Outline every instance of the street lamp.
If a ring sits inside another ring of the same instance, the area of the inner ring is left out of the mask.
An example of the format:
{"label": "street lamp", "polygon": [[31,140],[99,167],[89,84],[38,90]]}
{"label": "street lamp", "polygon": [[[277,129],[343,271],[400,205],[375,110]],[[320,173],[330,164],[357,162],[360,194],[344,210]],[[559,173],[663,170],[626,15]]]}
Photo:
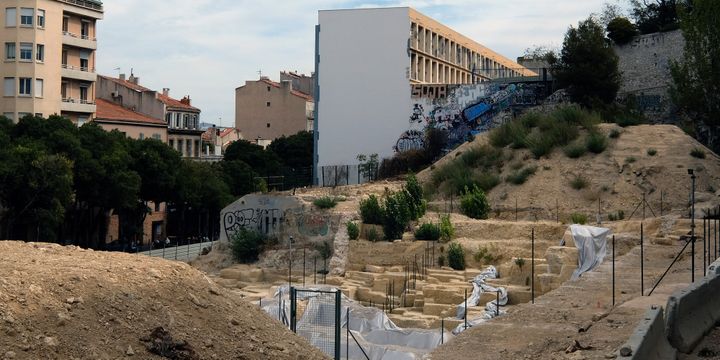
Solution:
{"label": "street lamp", "polygon": [[293,238],[291,235],[289,238],[289,251],[288,255],[289,261],[289,272],[288,276],[289,288],[291,287],[292,282],[291,278],[292,270],[292,246]]}
{"label": "street lamp", "polygon": [[695,186],[696,176],[694,173],[694,169],[686,169],[691,178],[691,240],[692,241],[691,248],[691,267],[692,269],[691,274],[691,280],[694,284],[695,272]]}

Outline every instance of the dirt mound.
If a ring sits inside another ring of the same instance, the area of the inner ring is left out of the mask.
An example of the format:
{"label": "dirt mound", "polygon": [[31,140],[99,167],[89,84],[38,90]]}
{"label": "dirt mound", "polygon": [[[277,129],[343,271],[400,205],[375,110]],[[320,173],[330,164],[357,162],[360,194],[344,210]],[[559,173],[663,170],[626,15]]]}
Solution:
{"label": "dirt mound", "polygon": [[[548,156],[536,161],[528,150],[504,150],[513,157],[505,162],[499,177],[503,181],[489,192],[488,197],[493,208],[495,218],[514,219],[517,200],[518,218],[532,220],[554,220],[559,216],[561,221],[567,219],[571,213],[578,212],[588,215],[593,221],[599,210],[603,218],[622,210],[626,218],[636,209],[642,200],[643,193],[647,194],[646,216],[651,216],[653,212],[659,216],[661,204],[664,212],[687,213],[689,192],[691,182],[687,173],[687,168],[694,168],[697,176],[696,195],[698,212],[718,204],[717,189],[720,189],[720,160],[718,156],[675,126],[669,125],[644,125],[621,128],[613,124],[603,124],[599,126],[606,135],[613,129],[620,131],[618,139],[610,139],[606,150],[599,154],[588,153],[577,159],[568,158],[558,147]],[[470,147],[487,143],[487,133],[479,136],[472,142],[464,144],[427,169],[418,174],[420,181],[429,181],[433,171],[460,155]],[[521,167],[535,167],[535,172],[523,185],[514,185],[505,181],[506,177]],[[434,205],[443,211],[450,206],[450,198],[439,194]],[[587,180],[585,187],[577,190],[570,185],[577,176]],[[692,157],[691,153],[695,148],[703,150],[704,158]],[[457,211],[458,200],[456,194],[453,209]],[[641,216],[642,208],[638,208],[634,218]]]}
{"label": "dirt mound", "polygon": [[59,245],[2,241],[0,247],[3,258],[0,269],[0,357],[22,359],[112,359],[123,358],[154,359],[317,359],[326,357],[304,340],[270,319],[259,309],[216,285],[200,272],[183,263],[130,254],[98,252]]}

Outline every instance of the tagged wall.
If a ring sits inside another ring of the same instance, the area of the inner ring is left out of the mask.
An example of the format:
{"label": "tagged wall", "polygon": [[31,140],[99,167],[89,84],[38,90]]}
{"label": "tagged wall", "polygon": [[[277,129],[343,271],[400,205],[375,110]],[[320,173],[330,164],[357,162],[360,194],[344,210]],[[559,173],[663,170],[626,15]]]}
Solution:
{"label": "tagged wall", "polygon": [[512,109],[516,107],[533,106],[539,104],[546,94],[546,84],[538,83],[504,84],[494,83],[476,84],[458,85],[426,84],[411,85],[411,96],[412,106],[409,118],[408,129],[400,135],[394,147],[396,152],[422,148],[424,144],[424,134],[427,129],[432,128],[447,130],[449,135],[449,146],[453,147],[465,141],[469,136],[484,132],[496,126],[512,115]]}
{"label": "tagged wall", "polygon": [[268,195],[249,194],[243,197],[229,205],[221,211],[221,229],[220,240],[229,240],[236,232],[242,228],[251,229],[267,235],[277,235],[281,229],[281,225],[284,219],[284,214],[290,209],[302,209],[303,205],[299,200],[293,197]]}

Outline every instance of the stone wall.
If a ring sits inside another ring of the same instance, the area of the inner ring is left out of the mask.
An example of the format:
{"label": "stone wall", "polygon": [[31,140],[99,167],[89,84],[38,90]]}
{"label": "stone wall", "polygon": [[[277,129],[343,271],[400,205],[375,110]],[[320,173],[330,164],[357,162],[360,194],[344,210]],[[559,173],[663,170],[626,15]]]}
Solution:
{"label": "stone wall", "polygon": [[623,79],[619,93],[621,100],[629,95],[633,95],[639,109],[645,113],[652,122],[672,122],[671,105],[668,93],[669,86],[671,82],[670,69],[670,62],[679,60],[683,57],[684,39],[680,30],[668,32],[648,34],[637,37],[628,44],[615,47],[615,51],[619,58],[619,68]]}

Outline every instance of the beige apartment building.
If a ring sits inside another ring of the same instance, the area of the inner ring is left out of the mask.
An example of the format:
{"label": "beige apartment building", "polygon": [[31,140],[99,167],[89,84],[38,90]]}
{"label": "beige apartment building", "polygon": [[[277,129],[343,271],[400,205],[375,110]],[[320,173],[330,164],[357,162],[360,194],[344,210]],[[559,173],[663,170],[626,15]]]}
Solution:
{"label": "beige apartment building", "polygon": [[313,98],[309,95],[293,89],[292,81],[287,80],[280,83],[274,82],[263,76],[260,80],[252,81],[246,81],[245,85],[237,88],[235,96],[235,127],[241,130],[243,135],[246,140],[265,146],[278,137],[293,135],[301,131],[313,131],[314,109]]}
{"label": "beige apartment building", "polygon": [[167,126],[164,120],[153,118],[121,106],[106,100],[98,98],[96,102],[97,109],[96,116],[92,121],[107,131],[118,130],[130,138],[141,140],[148,138],[155,139],[167,143]]}
{"label": "beige apartment building", "polygon": [[199,127],[201,110],[191,105],[190,97],[186,96],[179,100],[169,97],[169,89],[165,88],[161,93],[140,85],[140,79],[132,74],[128,78],[123,74],[118,78],[99,75],[97,85],[97,94],[98,98],[150,117],[163,120],[167,128],[167,144],[181,153],[183,157],[198,158],[202,156],[202,141],[201,136],[203,132]]}
{"label": "beige apartment building", "polygon": [[410,83],[447,84],[467,84],[476,83],[492,79],[523,76],[536,76],[534,72],[501,55],[412,8],[408,8],[411,25],[409,45],[410,61]]}
{"label": "beige apartment building", "polygon": [[97,42],[96,37],[96,22],[104,17],[102,2],[94,0],[0,0],[3,13],[0,40],[3,44],[3,60],[0,64],[4,87],[0,106],[3,115],[16,121],[27,114],[33,114],[45,117],[58,113],[80,125],[93,118],[96,111],[95,98],[97,76],[95,70]]}

